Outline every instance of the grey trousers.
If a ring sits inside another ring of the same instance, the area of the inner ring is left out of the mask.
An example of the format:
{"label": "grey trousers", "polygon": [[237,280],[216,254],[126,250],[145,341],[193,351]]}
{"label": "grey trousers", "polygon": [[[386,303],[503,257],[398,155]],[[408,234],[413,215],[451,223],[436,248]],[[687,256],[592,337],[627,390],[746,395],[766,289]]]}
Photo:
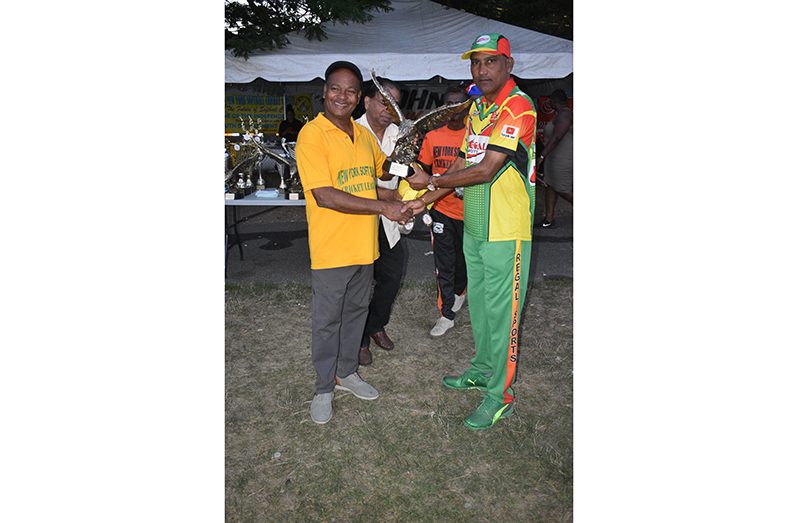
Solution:
{"label": "grey trousers", "polygon": [[326,269],[311,270],[312,296],[312,362],[317,374],[315,389],[316,394],[331,392],[335,388],[335,375],[346,377],[358,369],[358,354],[362,335],[367,316],[373,275],[373,264]]}

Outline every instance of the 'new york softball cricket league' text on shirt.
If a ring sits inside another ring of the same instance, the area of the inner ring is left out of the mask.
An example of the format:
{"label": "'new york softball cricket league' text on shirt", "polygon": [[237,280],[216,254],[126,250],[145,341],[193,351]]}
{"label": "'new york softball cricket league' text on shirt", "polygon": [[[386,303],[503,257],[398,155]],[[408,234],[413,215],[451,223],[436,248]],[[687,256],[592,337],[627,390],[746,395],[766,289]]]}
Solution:
{"label": "'new york softball cricket league' text on shirt", "polygon": [[313,270],[371,264],[379,255],[377,235],[378,216],[367,214],[350,214],[320,207],[313,196],[312,189],[323,187],[333,187],[362,198],[377,199],[376,185],[377,167],[381,168],[386,158],[372,134],[362,127],[353,123],[354,133],[354,142],[321,113],[316,118],[304,126],[300,132],[296,147],[297,165],[305,194],[308,225],[311,266]]}

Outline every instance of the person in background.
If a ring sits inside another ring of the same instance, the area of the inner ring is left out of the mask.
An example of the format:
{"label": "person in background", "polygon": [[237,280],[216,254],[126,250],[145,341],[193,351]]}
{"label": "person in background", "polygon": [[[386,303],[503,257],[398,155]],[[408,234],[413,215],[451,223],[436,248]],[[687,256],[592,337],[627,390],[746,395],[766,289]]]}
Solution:
{"label": "person in background", "polygon": [[[368,315],[362,336],[359,354],[359,363],[364,366],[372,364],[373,358],[370,349],[370,338],[383,350],[393,350],[396,346],[386,332],[385,327],[389,323],[392,307],[401,285],[405,259],[405,248],[399,226],[395,220],[385,215],[381,215],[378,236],[380,256],[374,263],[374,275],[375,285],[369,308]],[[364,127],[377,139],[383,153],[389,157],[393,152],[399,130],[392,118],[374,82],[367,82],[364,92],[364,101],[365,113],[354,122]],[[388,90],[393,98],[399,103],[401,96],[398,86],[391,80],[378,77],[380,84]],[[392,191],[397,189],[398,179],[394,177],[388,181],[377,179],[377,186]]]}
{"label": "person in background", "polygon": [[324,424],[331,420],[334,389],[346,390],[363,400],[376,400],[379,395],[375,388],[361,379],[357,373],[360,341],[367,315],[374,260],[379,256],[377,234],[378,214],[403,223],[412,216],[413,211],[400,201],[395,192],[376,187],[376,176],[381,175],[386,158],[373,136],[350,117],[360,99],[362,78],[359,68],[350,62],[340,61],[332,63],[326,70],[323,91],[324,111],[302,128],[297,139],[296,154],[299,173],[305,192],[311,267],[312,303],[312,362],[316,372],[315,393],[309,410],[313,423]]}
{"label": "person in background", "polygon": [[537,114],[531,98],[519,89],[511,75],[514,63],[508,38],[498,33],[479,35],[461,58],[469,60],[472,77],[482,95],[474,100],[469,111],[466,134],[458,158],[446,173],[440,176],[430,176],[418,168],[408,180],[413,189],[429,189],[411,204],[416,215],[427,205],[459,187],[464,187],[464,226],[463,247],[468,275],[468,299],[476,353],[464,374],[443,377],[443,386],[456,390],[477,389],[483,391],[482,403],[463,421],[467,428],[476,430],[487,429],[513,412],[515,395],[512,385],[515,381],[519,354],[518,330],[527,288],[531,257],[531,233],[535,199],[535,143]]}
{"label": "person in background", "polygon": [[293,107],[289,104],[286,108],[286,119],[280,122],[278,130],[278,137],[285,138],[287,142],[296,142],[299,132],[304,124],[300,121],[296,119]]}
{"label": "person in background", "polygon": [[[465,301],[465,294],[467,283],[467,275],[465,259],[463,253],[463,204],[462,197],[457,197],[455,193],[450,193],[435,202],[429,213],[432,220],[432,241],[438,292],[438,305],[440,316],[431,330],[430,335],[434,337],[441,336],[454,326],[455,316]],[[444,126],[427,133],[423,141],[417,163],[434,176],[444,174],[457,159],[466,131],[465,120],[468,110],[453,115]],[[452,85],[444,95],[444,104],[454,104],[463,102],[469,97],[464,88]]]}
{"label": "person in background", "polygon": [[554,120],[546,123],[544,130],[544,148],[537,161],[538,169],[545,169],[545,216],[541,227],[551,227],[554,222],[554,213],[558,195],[573,205],[573,110],[567,106],[567,96],[563,90],[558,89],[551,94],[549,100],[556,114]]}

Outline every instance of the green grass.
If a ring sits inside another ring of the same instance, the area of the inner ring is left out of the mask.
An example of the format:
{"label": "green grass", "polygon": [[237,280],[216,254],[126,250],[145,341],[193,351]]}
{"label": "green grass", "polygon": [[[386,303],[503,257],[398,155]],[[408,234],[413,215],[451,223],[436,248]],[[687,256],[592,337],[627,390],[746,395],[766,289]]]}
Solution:
{"label": "green grass", "polygon": [[570,280],[538,283],[528,293],[522,323],[520,361],[514,414],[487,431],[473,432],[463,427],[463,419],[480,403],[479,391],[452,391],[441,386],[441,376],[465,369],[474,351],[467,306],[458,314],[455,327],[439,340],[427,335],[437,316],[434,285],[405,284],[398,297],[388,330],[398,347],[389,353],[373,346],[374,364],[360,369],[360,375],[381,392],[377,401],[362,401],[347,393],[335,392],[333,420],[320,427],[308,419],[315,375],[310,360],[310,286],[291,284],[226,287],[226,520],[231,521],[478,521],[571,521],[572,515],[572,286]]}

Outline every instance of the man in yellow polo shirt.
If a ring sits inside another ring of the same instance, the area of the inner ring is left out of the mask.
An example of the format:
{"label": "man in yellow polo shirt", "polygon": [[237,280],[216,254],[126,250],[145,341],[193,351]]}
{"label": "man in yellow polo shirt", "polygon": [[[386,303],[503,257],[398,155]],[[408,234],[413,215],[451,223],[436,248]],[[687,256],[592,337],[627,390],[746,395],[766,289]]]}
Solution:
{"label": "man in yellow polo shirt", "polygon": [[514,64],[508,39],[497,32],[477,36],[462,58],[470,61],[471,74],[482,95],[472,103],[459,157],[443,176],[431,177],[419,170],[408,180],[415,190],[426,186],[429,190],[414,207],[415,212],[459,186],[464,186],[464,228],[463,249],[467,267],[469,304],[476,354],[462,375],[444,377],[443,385],[458,390],[479,389],[484,393],[482,403],[464,422],[467,427],[476,430],[489,428],[513,411],[514,393],[511,386],[515,380],[518,357],[518,328],[526,291],[531,255],[531,229],[535,198],[535,148],[536,112],[532,100],[518,88],[510,74]]}
{"label": "man in yellow polo shirt", "polygon": [[379,256],[377,233],[378,214],[402,223],[414,215],[393,191],[376,188],[376,177],[382,175],[382,167],[386,158],[372,134],[354,122],[351,116],[360,99],[362,78],[359,68],[350,62],[340,61],[330,65],[326,71],[323,91],[324,111],[302,128],[297,139],[296,154],[299,173],[305,193],[311,263],[312,303],[312,361],[317,374],[315,393],[310,410],[312,422],[324,424],[332,418],[333,389],[348,390],[360,399],[375,400],[379,395],[376,389],[361,379],[357,373],[360,343],[367,315],[374,260]]}

